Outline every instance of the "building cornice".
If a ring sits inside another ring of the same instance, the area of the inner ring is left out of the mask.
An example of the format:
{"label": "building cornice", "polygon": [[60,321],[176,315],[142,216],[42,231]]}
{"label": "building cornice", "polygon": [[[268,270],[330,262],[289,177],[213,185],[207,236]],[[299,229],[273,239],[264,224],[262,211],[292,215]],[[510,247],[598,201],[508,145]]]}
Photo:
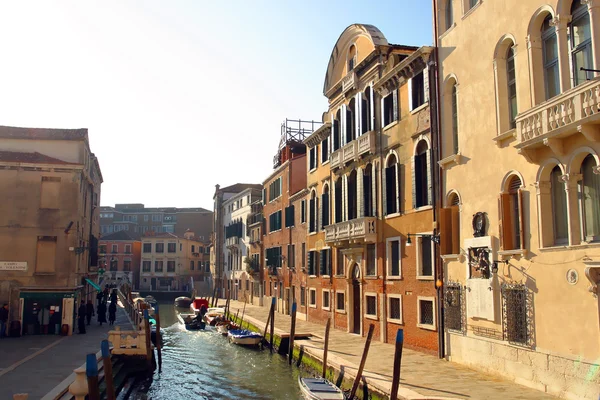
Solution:
{"label": "building cornice", "polygon": [[427,67],[429,57],[433,50],[433,47],[427,46],[422,46],[405,59],[386,73],[377,81],[372,88],[380,94],[384,96],[399,88],[404,82],[411,78],[416,74]]}
{"label": "building cornice", "polygon": [[290,160],[288,159],[271,173],[263,182],[262,181],[263,188],[265,184],[272,179],[277,175],[281,173],[289,164]]}
{"label": "building cornice", "polygon": [[289,197],[289,201],[292,202],[293,202],[301,198],[306,196],[308,194],[308,190],[307,188],[303,188],[302,190],[296,193]]}
{"label": "building cornice", "polygon": [[65,170],[80,171],[84,170],[84,164],[54,164],[32,163],[10,162],[0,162],[0,168],[32,168],[48,170]]}
{"label": "building cornice", "polygon": [[315,131],[302,142],[310,148],[312,148],[321,143],[325,139],[330,136],[331,130],[331,122],[325,122],[320,128]]}

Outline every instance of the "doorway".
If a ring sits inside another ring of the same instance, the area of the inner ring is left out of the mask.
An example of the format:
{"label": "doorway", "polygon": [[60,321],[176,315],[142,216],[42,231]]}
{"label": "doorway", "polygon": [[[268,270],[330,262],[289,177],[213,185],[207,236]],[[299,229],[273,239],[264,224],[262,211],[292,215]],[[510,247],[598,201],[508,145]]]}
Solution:
{"label": "doorway", "polygon": [[352,270],[352,306],[353,316],[352,333],[359,334],[361,333],[361,305],[360,284],[359,280],[360,276],[360,270],[359,265],[355,263]]}
{"label": "doorway", "polygon": [[156,290],[156,278],[151,278],[151,290]]}

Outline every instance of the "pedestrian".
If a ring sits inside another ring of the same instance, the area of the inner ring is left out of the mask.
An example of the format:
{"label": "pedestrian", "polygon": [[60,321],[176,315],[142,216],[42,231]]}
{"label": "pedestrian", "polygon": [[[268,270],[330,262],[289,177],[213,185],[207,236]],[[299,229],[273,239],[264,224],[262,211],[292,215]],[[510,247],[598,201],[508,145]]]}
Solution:
{"label": "pedestrian", "polygon": [[116,310],[117,312],[116,302],[112,301],[108,309],[109,315],[109,324],[113,326],[116,318]]}
{"label": "pedestrian", "polygon": [[97,302],[98,307],[102,302],[104,294],[103,292],[99,290],[96,297],[97,301]]}
{"label": "pedestrian", "polygon": [[86,306],[86,311],[87,325],[89,326],[91,322],[92,317],[95,315],[94,306],[92,302],[92,300],[88,300],[88,302]]}
{"label": "pedestrian", "polygon": [[116,303],[117,301],[117,297],[118,297],[117,293],[117,289],[113,289],[113,290],[110,296],[110,301]]}
{"label": "pedestrian", "polygon": [[107,322],[106,319],[106,311],[107,307],[106,306],[106,302],[103,301],[98,307],[97,309],[98,319],[100,326],[102,326],[102,324]]}
{"label": "pedestrian", "polygon": [[85,320],[87,313],[87,308],[84,300],[81,300],[81,304],[78,310],[78,326],[79,334],[85,334],[86,332],[85,324]]}
{"label": "pedestrian", "polygon": [[6,332],[9,313],[8,308],[8,304],[4,303],[2,307],[1,309],[0,307],[0,338],[7,337]]}
{"label": "pedestrian", "polygon": [[48,306],[41,308],[38,314],[38,321],[40,325],[41,334],[48,334],[48,329],[50,318],[50,313],[49,306]]}

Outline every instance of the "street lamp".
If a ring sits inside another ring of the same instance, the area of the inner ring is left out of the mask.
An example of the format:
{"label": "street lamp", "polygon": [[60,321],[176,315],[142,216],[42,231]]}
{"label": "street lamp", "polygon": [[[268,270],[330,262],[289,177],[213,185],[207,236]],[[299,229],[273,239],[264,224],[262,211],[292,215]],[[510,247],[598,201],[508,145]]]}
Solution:
{"label": "street lamp", "polygon": [[439,245],[440,243],[440,235],[438,234],[414,234],[408,233],[407,236],[406,246],[410,247],[411,246],[412,246],[411,236],[428,238],[432,240],[435,243]]}

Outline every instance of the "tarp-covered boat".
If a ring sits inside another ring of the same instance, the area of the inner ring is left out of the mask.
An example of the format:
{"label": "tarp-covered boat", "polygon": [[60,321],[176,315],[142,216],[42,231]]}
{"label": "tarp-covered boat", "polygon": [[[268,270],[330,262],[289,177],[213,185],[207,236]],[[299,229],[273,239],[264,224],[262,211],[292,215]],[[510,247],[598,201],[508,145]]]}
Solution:
{"label": "tarp-covered boat", "polygon": [[229,342],[240,345],[255,346],[259,344],[262,341],[263,337],[261,334],[245,329],[236,329],[228,331],[228,338]]}
{"label": "tarp-covered boat", "polygon": [[301,391],[305,399],[310,400],[344,400],[347,398],[341,390],[331,382],[322,378],[303,378],[299,377],[298,380]]}

